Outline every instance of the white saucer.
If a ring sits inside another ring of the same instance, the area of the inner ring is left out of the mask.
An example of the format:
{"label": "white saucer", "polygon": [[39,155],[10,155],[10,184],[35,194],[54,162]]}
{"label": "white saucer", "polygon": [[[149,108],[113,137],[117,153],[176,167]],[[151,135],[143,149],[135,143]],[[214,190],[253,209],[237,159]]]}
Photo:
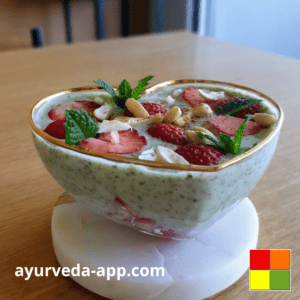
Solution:
{"label": "white saucer", "polygon": [[[195,239],[180,241],[168,240],[144,234],[117,224],[98,215],[76,202],[63,204],[54,207],[52,219],[52,236],[55,253],[61,267],[76,268],[82,272],[85,266],[97,272],[99,266],[104,268],[111,267],[125,267],[129,274],[117,280],[116,276],[109,279],[105,277],[100,277],[95,274],[88,276],[71,276],[77,283],[98,294],[113,300],[178,300],[186,299],[193,300],[200,300],[213,295],[228,287],[238,280],[249,268],[249,249],[255,249],[258,241],[259,225],[258,216],[254,207],[250,200],[246,198],[222,219]],[[162,267],[165,271],[165,275],[156,276],[134,277],[131,272],[134,267],[140,268]]]}

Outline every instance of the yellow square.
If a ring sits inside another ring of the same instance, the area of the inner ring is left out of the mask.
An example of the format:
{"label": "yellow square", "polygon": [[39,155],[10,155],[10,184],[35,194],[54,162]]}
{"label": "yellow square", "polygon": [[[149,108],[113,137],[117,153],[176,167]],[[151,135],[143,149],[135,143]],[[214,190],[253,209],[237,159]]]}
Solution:
{"label": "yellow square", "polygon": [[268,270],[250,270],[250,290],[269,290],[270,288],[270,271]]}

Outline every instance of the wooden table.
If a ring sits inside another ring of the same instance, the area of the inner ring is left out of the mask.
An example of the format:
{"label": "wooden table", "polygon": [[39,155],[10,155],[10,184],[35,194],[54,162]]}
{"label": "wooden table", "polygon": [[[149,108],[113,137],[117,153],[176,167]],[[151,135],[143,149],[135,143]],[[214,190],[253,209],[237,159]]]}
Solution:
{"label": "wooden table", "polygon": [[105,299],[82,288],[72,280],[63,276],[33,277],[27,281],[14,275],[17,267],[58,267],[53,250],[50,229],[52,210],[56,199],[63,191],[46,170],[37,154],[33,144],[28,118],[29,109],[39,100],[48,95],[67,88],[92,85],[94,80],[99,78],[116,86],[125,78],[134,86],[140,79],[153,73],[156,77],[150,82],[154,84],[170,79],[196,78],[224,81],[247,86],[260,91],[275,99],[282,107],[285,113],[285,119],[276,152],[269,168],[250,195],[259,215],[260,221],[260,232],[258,249],[291,249],[291,292],[265,292],[261,291],[249,292],[249,272],[245,273],[243,277],[231,287],[210,299],[299,299],[300,277],[300,228],[299,223],[300,211],[299,158],[300,128],[299,124],[300,98],[300,61],[235,45],[187,32],[173,32],[159,35],[150,35],[85,43],[15,51],[0,54],[1,130],[0,164],[1,168],[0,195],[1,200],[0,219],[1,225],[0,254],[1,268],[0,299]]}

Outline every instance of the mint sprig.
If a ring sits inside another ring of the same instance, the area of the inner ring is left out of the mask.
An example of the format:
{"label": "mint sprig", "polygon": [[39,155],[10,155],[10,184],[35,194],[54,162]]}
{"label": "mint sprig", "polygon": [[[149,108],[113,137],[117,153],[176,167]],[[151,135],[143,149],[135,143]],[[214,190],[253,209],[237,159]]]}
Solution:
{"label": "mint sprig", "polygon": [[116,103],[118,100],[118,96],[114,89],[113,88],[113,87],[103,81],[99,79],[100,80],[95,80],[94,82],[99,85],[99,86],[107,91],[113,98]]}
{"label": "mint sprig", "polygon": [[141,97],[138,96],[143,93],[145,90],[145,85],[146,87],[149,83],[148,81],[152,79],[155,76],[148,76],[144,78],[145,79],[140,80],[138,84],[135,88],[132,93],[132,98],[135,98],[133,99],[137,100]]}
{"label": "mint sprig", "polygon": [[[240,148],[241,141],[243,136],[243,133],[246,127],[246,125],[247,121],[252,117],[248,116],[240,126],[236,132],[235,135],[233,142],[232,139],[228,135],[221,133],[219,135],[220,139],[219,141],[215,139],[208,135],[204,134],[201,132],[197,132],[195,133],[213,142],[221,151],[230,153],[234,155],[237,155],[247,151],[252,148]],[[253,147],[256,145],[254,143]]]}
{"label": "mint sprig", "polygon": [[132,94],[131,87],[128,81],[124,79],[119,86],[119,98],[124,99],[125,99],[126,102],[126,99],[131,98],[131,92]]}
{"label": "mint sprig", "polygon": [[113,98],[116,105],[121,108],[125,108],[125,103],[128,98],[133,98],[136,100],[140,99],[139,95],[143,93],[145,90],[145,86],[149,84],[148,80],[150,80],[155,76],[147,76],[147,77],[139,81],[139,83],[138,84],[132,92],[131,87],[128,81],[124,79],[119,86],[119,94],[118,96],[114,89],[110,85],[99,79],[94,81],[97,84],[102,88],[106,90]]}
{"label": "mint sprig", "polygon": [[65,121],[64,125],[65,131],[65,142],[70,145],[76,145],[80,141],[87,138],[91,137],[95,137],[99,129],[98,123],[95,119],[90,117],[90,116],[86,111],[80,110],[66,110]]}

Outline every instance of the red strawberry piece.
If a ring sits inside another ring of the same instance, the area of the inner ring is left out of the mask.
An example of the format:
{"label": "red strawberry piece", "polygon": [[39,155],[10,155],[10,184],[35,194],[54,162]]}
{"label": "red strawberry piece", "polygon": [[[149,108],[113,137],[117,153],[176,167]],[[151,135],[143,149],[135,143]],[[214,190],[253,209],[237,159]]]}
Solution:
{"label": "red strawberry piece", "polygon": [[189,88],[182,92],[182,97],[186,102],[192,106],[192,107],[197,105],[203,102],[204,100],[200,95],[200,94],[197,88]]}
{"label": "red strawberry piece", "polygon": [[254,104],[249,107],[237,112],[233,114],[233,116],[241,118],[245,118],[247,114],[251,115],[255,115],[254,114],[259,112],[260,110],[260,103],[255,103],[257,104]]}
{"label": "red strawberry piece", "polygon": [[108,132],[104,134],[98,138],[91,138],[85,139],[79,142],[78,145],[80,147],[93,150],[107,153],[122,154],[131,154],[140,151],[146,144],[147,146],[147,141],[145,137],[139,135],[137,130],[133,129],[129,129],[127,130],[119,131],[117,132],[119,136],[119,140],[116,139],[115,132]]}
{"label": "red strawberry piece", "polygon": [[[151,115],[159,114],[166,115],[169,109],[165,106],[161,104],[152,102],[144,102],[146,103],[142,103],[142,105],[147,112]],[[126,109],[124,113],[124,116],[131,117],[133,117],[133,115],[130,111]]]}
{"label": "red strawberry piece", "polygon": [[83,110],[89,113],[91,113],[96,109],[100,107],[99,103],[83,100],[85,101],[77,101],[69,103],[60,104],[51,109],[48,113],[48,116],[51,120],[64,119],[66,110]]}
{"label": "red strawberry piece", "polygon": [[155,223],[157,222],[151,219],[145,218],[143,218],[135,217],[132,221],[131,223],[136,226],[148,232],[153,232],[155,228]]}
{"label": "red strawberry piece", "polygon": [[228,102],[238,99],[238,97],[234,97],[234,98],[225,99],[217,100],[207,100],[203,102],[205,103],[210,106],[210,107],[213,111],[217,108],[223,105]]}
{"label": "red strawberry piece", "polygon": [[115,200],[118,203],[128,211],[131,215],[135,217],[138,216],[139,212],[139,211],[128,204],[122,200],[117,196],[116,195]]}
{"label": "red strawberry piece", "polygon": [[174,230],[170,229],[168,230],[161,230],[161,234],[165,237],[167,237],[172,238],[170,237],[177,238],[182,238],[180,239],[184,238],[183,236],[176,234]]}
{"label": "red strawberry piece", "polygon": [[185,135],[185,130],[179,127],[172,124],[166,123],[162,123],[151,126],[147,131],[151,136],[162,140],[162,141],[178,145],[183,145],[187,144],[187,143]]}
{"label": "red strawberry piece", "polygon": [[206,145],[191,144],[180,147],[175,152],[184,157],[190,164],[210,166],[217,165],[222,155],[222,152],[216,148],[212,146]]}
{"label": "red strawberry piece", "polygon": [[[207,121],[208,123],[211,127],[219,132],[226,134],[230,136],[235,136],[236,131],[237,131],[240,126],[244,121],[244,119],[228,116],[219,116]],[[248,121],[246,125],[246,127],[244,131],[243,136],[256,134],[265,128],[263,127],[257,123],[252,121]]]}
{"label": "red strawberry piece", "polygon": [[65,139],[65,131],[64,124],[65,120],[63,119],[57,119],[56,121],[52,122],[48,125],[44,131],[45,132],[53,137],[61,139]]}

